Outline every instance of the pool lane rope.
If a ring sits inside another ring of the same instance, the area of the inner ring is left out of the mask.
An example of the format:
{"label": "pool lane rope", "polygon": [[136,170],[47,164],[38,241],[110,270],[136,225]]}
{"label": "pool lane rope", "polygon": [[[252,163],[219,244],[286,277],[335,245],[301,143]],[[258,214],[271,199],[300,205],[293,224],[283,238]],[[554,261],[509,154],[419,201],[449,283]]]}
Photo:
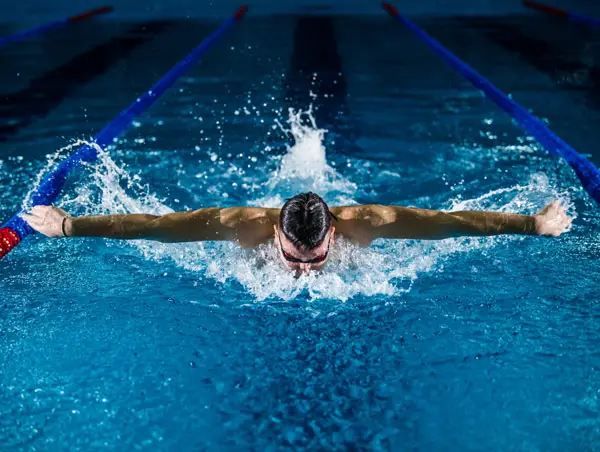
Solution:
{"label": "pool lane rope", "polygon": [[484,77],[448,50],[439,42],[431,37],[414,23],[399,13],[393,5],[384,2],[383,6],[386,11],[420,38],[439,56],[455,70],[479,89],[490,99],[514,118],[516,122],[532,136],[549,152],[564,158],[574,170],[583,187],[596,202],[600,204],[600,173],[597,167],[591,162],[572,148],[552,131],[536,117],[519,104],[510,98]]}
{"label": "pool lane rope", "polygon": [[105,6],[97,8],[64,19],[52,22],[4,37],[0,37],[0,47],[10,43],[25,40],[35,36],[43,34],[50,31],[59,29],[71,23],[80,22],[91,18],[100,15],[112,12],[114,8],[111,6]]}
{"label": "pool lane rope", "polygon": [[[113,144],[115,139],[131,124],[134,119],[148,109],[185,72],[207,52],[210,48],[227,30],[244,17],[247,12],[248,8],[244,6],[237,10],[235,14],[225,22],[215,31],[203,40],[195,49],[176,65],[148,91],[141,96],[124,110],[95,136],[93,143],[101,148]],[[43,180],[32,196],[32,205],[52,205],[58,197],[71,170],[78,167],[84,162],[92,162],[96,160],[99,154],[96,146],[83,145],[74,153],[64,160],[49,174]],[[36,232],[19,216],[21,212],[17,212],[0,230],[0,260],[18,245],[26,237]]]}
{"label": "pool lane rope", "polygon": [[598,19],[588,17],[575,13],[562,9],[539,3],[538,2],[525,0],[523,1],[523,5],[532,9],[542,12],[558,16],[564,17],[575,22],[578,22],[595,27],[600,27],[600,20]]}

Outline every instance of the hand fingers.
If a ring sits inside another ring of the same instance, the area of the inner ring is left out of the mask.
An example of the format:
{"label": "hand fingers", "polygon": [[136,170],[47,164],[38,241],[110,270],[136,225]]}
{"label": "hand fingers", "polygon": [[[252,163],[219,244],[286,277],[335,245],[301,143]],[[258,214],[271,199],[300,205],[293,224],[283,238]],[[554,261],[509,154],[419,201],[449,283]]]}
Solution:
{"label": "hand fingers", "polygon": [[537,215],[543,215],[547,213],[550,207],[550,205],[547,205],[545,206],[537,212]]}
{"label": "hand fingers", "polygon": [[20,215],[21,218],[25,220],[25,221],[29,223],[35,221],[36,219],[36,217],[35,216],[23,213],[23,214]]}
{"label": "hand fingers", "polygon": [[568,215],[566,209],[562,204],[559,208],[558,214],[562,221],[566,226],[567,228],[572,224],[573,218]]}
{"label": "hand fingers", "polygon": [[538,215],[544,215],[552,211],[556,211],[560,202],[561,201],[556,200],[549,203],[542,208],[538,213]]}
{"label": "hand fingers", "polygon": [[32,215],[25,214],[21,214],[21,218],[22,218],[33,228],[37,230],[38,228],[42,226],[43,222],[37,217]]}
{"label": "hand fingers", "polygon": [[557,237],[565,232],[569,231],[572,224],[572,219],[565,215],[561,215],[558,219],[556,227],[553,236]]}
{"label": "hand fingers", "polygon": [[31,209],[31,213],[34,215],[41,216],[50,208],[50,206],[40,205],[36,205]]}
{"label": "hand fingers", "polygon": [[567,217],[566,208],[561,200],[554,200],[546,205],[545,207],[541,209],[537,215],[542,215],[550,219],[561,219]]}

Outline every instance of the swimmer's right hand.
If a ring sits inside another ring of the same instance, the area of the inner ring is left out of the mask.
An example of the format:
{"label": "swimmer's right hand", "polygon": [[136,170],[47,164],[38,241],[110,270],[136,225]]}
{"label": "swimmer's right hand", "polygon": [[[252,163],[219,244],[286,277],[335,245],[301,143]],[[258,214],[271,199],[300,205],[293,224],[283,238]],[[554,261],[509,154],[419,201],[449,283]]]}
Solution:
{"label": "swimmer's right hand", "polygon": [[45,206],[39,205],[33,207],[30,214],[21,214],[21,217],[35,230],[48,237],[63,237],[69,235],[70,222],[68,221],[70,218],[66,212],[59,208],[54,206]]}
{"label": "swimmer's right hand", "polygon": [[561,205],[560,201],[556,200],[546,206],[536,214],[534,216],[536,223],[536,234],[541,235],[555,237],[559,236],[570,229],[573,220],[567,214],[565,207]]}

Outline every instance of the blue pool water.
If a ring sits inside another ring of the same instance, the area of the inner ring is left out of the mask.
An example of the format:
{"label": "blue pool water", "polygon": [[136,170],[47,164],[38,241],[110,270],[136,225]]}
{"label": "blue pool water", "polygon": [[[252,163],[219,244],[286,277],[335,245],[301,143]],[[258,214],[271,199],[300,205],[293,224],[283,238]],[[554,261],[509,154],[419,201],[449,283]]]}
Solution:
{"label": "blue pool water", "polygon": [[[440,242],[380,241],[367,250],[342,242],[324,273],[295,279],[278,265],[271,245],[245,252],[230,244],[164,244],[83,239],[67,240],[29,239],[0,263],[0,450],[188,450],[593,451],[600,445],[598,257],[598,211],[566,164],[548,155],[492,105],[390,18],[277,16],[245,20],[111,149],[71,178],[58,205],[75,215],[123,212],[161,212],[215,205],[278,205],[297,192],[313,189],[332,205],[375,202],[443,209],[485,209],[533,213],[554,198],[563,199],[576,219],[571,232],[557,239],[510,237],[444,240]],[[100,22],[94,29],[76,28],[1,51],[0,212],[7,219],[26,202],[34,183],[78,141],[88,139],[215,27],[214,23],[164,21],[148,23]],[[598,164],[597,33],[541,18],[456,18],[416,19],[424,28],[541,118],[569,143]]]}

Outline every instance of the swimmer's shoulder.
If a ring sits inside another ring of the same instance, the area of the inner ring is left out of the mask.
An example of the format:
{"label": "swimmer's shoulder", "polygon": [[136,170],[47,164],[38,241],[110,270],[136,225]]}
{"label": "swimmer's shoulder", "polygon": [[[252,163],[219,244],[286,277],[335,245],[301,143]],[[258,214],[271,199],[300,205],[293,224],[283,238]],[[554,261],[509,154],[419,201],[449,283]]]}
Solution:
{"label": "swimmer's shoulder", "polygon": [[377,225],[382,222],[385,222],[390,217],[395,215],[394,207],[376,204],[364,204],[362,205],[331,207],[330,210],[335,217],[340,221],[366,222],[372,225]]}
{"label": "swimmer's shoulder", "polygon": [[261,223],[266,222],[277,224],[279,217],[280,209],[276,208],[270,208],[246,206],[240,206],[238,207],[223,208],[220,212],[220,217],[222,224],[232,227],[240,223],[251,222],[257,222]]}

